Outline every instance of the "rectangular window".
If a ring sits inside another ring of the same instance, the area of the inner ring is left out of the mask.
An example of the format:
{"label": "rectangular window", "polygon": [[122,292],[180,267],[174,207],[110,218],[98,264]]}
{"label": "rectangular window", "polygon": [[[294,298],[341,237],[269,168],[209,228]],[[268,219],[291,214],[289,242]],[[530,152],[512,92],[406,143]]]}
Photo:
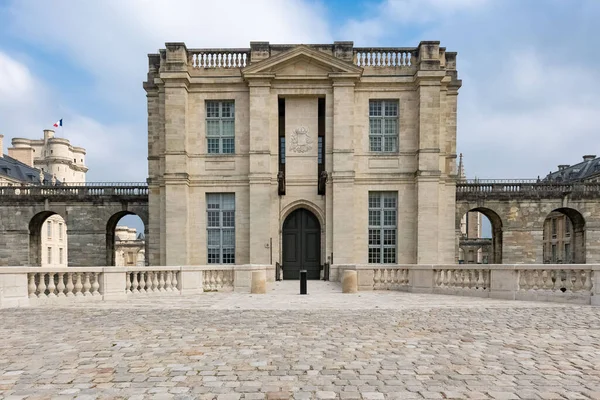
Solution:
{"label": "rectangular window", "polygon": [[375,152],[394,152],[398,151],[398,114],[399,106],[397,100],[370,100],[369,105],[369,143],[370,151]]}
{"label": "rectangular window", "polygon": [[206,124],[207,150],[209,154],[233,154],[235,151],[235,111],[234,101],[206,101]]}
{"label": "rectangular window", "polygon": [[59,248],[59,264],[63,264],[63,248]]}
{"label": "rectangular window", "polygon": [[63,225],[64,224],[60,223],[59,222],[58,227],[59,240],[63,240]]}
{"label": "rectangular window", "polygon": [[552,219],[552,234],[554,237],[557,233],[557,223],[556,219]]}
{"label": "rectangular window", "polygon": [[52,223],[51,221],[47,221],[47,238],[50,239],[52,238]]}
{"label": "rectangular window", "polygon": [[552,261],[552,263],[556,263],[557,259],[557,249],[555,244],[554,243],[551,247]]}
{"label": "rectangular window", "polygon": [[565,235],[566,237],[570,237],[571,235],[571,224],[570,220],[566,218],[565,221]]}
{"label": "rectangular window", "polygon": [[235,194],[231,193],[211,193],[207,195],[207,251],[209,264],[235,264]]}
{"label": "rectangular window", "polygon": [[51,247],[47,247],[47,260],[48,264],[51,264],[52,262],[52,249]]}
{"label": "rectangular window", "polygon": [[570,263],[571,261],[571,255],[570,244],[566,243],[564,246],[564,259],[566,263]]}
{"label": "rectangular window", "polygon": [[396,263],[397,233],[397,192],[369,192],[368,207],[368,263]]}

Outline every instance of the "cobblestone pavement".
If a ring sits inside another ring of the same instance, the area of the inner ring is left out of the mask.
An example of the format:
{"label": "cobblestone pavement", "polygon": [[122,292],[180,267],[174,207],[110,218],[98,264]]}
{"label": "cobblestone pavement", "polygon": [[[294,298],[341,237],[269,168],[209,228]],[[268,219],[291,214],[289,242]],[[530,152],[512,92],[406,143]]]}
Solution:
{"label": "cobblestone pavement", "polygon": [[0,399],[114,399],[118,398],[145,399],[327,399],[600,399],[600,308],[542,303],[502,301],[451,296],[417,295],[395,292],[377,292],[345,295],[332,283],[309,282],[309,296],[297,296],[297,283],[280,283],[267,295],[208,293],[192,297],[138,297],[122,303],[92,303],[0,310]]}

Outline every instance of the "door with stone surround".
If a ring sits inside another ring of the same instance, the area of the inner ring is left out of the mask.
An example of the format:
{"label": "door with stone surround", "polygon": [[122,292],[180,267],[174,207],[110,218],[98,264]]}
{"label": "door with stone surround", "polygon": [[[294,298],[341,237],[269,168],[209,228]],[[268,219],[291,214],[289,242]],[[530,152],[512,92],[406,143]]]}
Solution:
{"label": "door with stone surround", "polygon": [[321,235],[320,223],[314,214],[306,209],[301,208],[292,212],[283,223],[282,238],[283,279],[299,279],[299,271],[303,269],[307,270],[307,279],[320,279],[320,233]]}

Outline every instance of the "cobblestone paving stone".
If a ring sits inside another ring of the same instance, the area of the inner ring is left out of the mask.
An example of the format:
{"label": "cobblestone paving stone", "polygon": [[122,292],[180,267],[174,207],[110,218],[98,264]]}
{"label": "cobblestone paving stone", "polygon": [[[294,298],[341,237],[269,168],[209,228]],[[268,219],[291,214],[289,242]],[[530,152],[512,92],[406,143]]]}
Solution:
{"label": "cobblestone paving stone", "polygon": [[378,292],[341,295],[339,285],[309,281],[309,296],[296,296],[296,284],[280,283],[266,296],[231,293],[207,293],[192,297],[137,296],[125,302],[82,303],[0,310],[0,399],[197,399],[237,400],[242,399],[365,399],[600,399],[600,307],[526,302],[514,302],[451,296],[420,295],[394,292]]}

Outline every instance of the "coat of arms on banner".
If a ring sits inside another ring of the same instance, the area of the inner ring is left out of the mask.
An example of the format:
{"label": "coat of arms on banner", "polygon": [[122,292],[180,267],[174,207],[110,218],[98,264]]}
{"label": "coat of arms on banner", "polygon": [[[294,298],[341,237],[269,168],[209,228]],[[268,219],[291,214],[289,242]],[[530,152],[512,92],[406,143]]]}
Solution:
{"label": "coat of arms on banner", "polygon": [[304,153],[312,149],[312,144],[313,142],[309,135],[308,129],[304,127],[300,127],[295,129],[292,134],[290,140],[291,138],[291,143],[290,150],[294,152],[300,153]]}

